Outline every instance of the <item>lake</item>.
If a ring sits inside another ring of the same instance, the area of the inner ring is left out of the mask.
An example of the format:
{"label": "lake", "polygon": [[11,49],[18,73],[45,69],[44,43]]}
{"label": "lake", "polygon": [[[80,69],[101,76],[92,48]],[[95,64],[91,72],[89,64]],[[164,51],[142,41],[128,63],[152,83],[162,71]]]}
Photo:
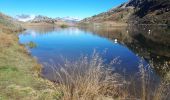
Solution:
{"label": "lake", "polygon": [[[140,26],[138,27],[128,27],[124,28],[120,27],[111,28],[91,27],[78,27],[80,28],[74,27],[65,28],[49,27],[31,27],[26,30],[19,35],[19,39],[21,44],[26,44],[32,42],[36,44],[36,48],[31,48],[27,47],[30,54],[34,57],[38,59],[39,63],[44,65],[42,73],[43,77],[44,77],[50,80],[55,80],[53,75],[54,75],[51,67],[48,66],[53,65],[53,67],[57,67],[58,63],[61,63],[64,58],[70,61],[75,61],[82,56],[91,56],[95,51],[104,59],[104,63],[108,63],[115,59],[118,61],[113,65],[113,71],[122,74],[127,80],[136,75],[139,71],[139,64],[143,64],[147,68],[151,70],[152,72],[151,76],[155,82],[163,78],[167,71],[169,71],[170,59],[170,33],[169,29],[162,27],[157,28],[157,27]],[[164,66],[167,63],[167,67]]]}

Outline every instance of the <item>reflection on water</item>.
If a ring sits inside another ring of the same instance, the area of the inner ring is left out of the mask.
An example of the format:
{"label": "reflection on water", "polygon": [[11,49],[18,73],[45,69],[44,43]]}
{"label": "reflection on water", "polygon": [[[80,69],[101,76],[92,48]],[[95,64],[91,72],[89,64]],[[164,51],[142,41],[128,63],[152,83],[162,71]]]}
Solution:
{"label": "reflection on water", "polygon": [[87,58],[91,56],[94,52],[94,50],[104,59],[104,63],[108,65],[114,59],[116,63],[108,67],[112,67],[111,73],[119,73],[123,76],[125,83],[125,87],[128,83],[130,94],[133,94],[139,96],[141,95],[142,86],[145,86],[146,90],[146,93],[149,93],[153,96],[154,91],[158,89],[159,85],[166,75],[170,70],[170,29],[162,27],[137,26],[129,27],[104,28],[96,27],[82,27],[76,28],[76,27],[61,29],[63,28],[49,27],[32,27],[19,35],[20,43],[24,44],[32,42],[32,44],[36,43],[36,48],[29,48],[31,55],[37,58],[40,63],[44,65],[42,73],[44,77],[55,82],[56,78],[55,74],[53,67],[58,68],[59,64],[63,65],[66,59],[70,61],[70,62],[74,62],[78,59],[83,55],[87,56]]}
{"label": "reflection on water", "polygon": [[[61,58],[64,57],[68,59],[73,61],[79,58],[80,56],[84,55],[91,56],[95,49],[104,59],[106,63],[118,57],[122,64],[115,64],[117,71],[123,74],[128,77],[133,76],[138,70],[139,63],[142,57],[145,59],[143,63],[146,65],[148,63],[152,63],[157,75],[164,76],[169,69],[170,61],[170,30],[166,28],[160,27],[156,27],[140,26],[136,27],[104,28],[95,27],[85,28],[84,27],[78,28],[66,28],[66,29],[51,27],[33,27],[27,30],[19,36],[21,43],[27,43],[33,41],[37,46],[36,48],[30,49],[32,55],[38,58],[39,62],[42,63],[46,62],[49,63],[57,64],[58,62],[62,62]],[[51,73],[51,69],[45,65],[43,73],[47,78],[53,80]],[[153,77],[157,77],[155,74]],[[166,66],[164,67],[161,66]]]}
{"label": "reflection on water", "polygon": [[127,47],[137,55],[144,58],[147,61],[153,64],[154,70],[155,68],[158,73],[158,74],[163,76],[167,73],[166,72],[170,71],[170,33],[170,29],[166,28],[167,27],[149,26],[139,26],[133,27],[135,26],[128,26],[130,27],[122,28],[115,28],[117,29],[111,28],[81,28],[87,31],[92,31],[92,32],[100,35],[101,36],[106,37],[114,42],[115,38],[120,42],[118,43],[122,44]]}

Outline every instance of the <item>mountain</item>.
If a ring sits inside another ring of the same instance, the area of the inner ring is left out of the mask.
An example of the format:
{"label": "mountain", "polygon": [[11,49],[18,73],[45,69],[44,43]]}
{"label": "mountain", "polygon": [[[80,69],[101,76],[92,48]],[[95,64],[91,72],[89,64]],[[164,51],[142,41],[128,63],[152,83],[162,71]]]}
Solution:
{"label": "mountain", "polygon": [[62,17],[64,18],[59,17],[55,19],[67,22],[74,22],[72,23],[77,22],[81,20],[77,18],[67,17]]}
{"label": "mountain", "polygon": [[28,15],[22,14],[24,15],[18,15],[14,18],[19,21],[21,22],[24,27],[33,26],[49,25],[54,25],[63,27],[64,26],[76,26],[76,23],[78,23],[79,19],[70,17],[65,17],[61,18],[61,17],[52,18],[47,16],[40,15],[34,16]]}
{"label": "mountain", "polygon": [[126,5],[129,6],[133,6],[135,8],[135,12],[134,13],[131,17],[130,20],[133,22],[135,22],[149,24],[169,24],[170,22],[170,0],[132,0]]}
{"label": "mountain", "polygon": [[96,15],[93,16],[89,18],[86,18],[81,21],[81,23],[105,23],[103,24],[108,23],[110,24],[114,22],[115,23],[127,23],[128,19],[132,14],[134,11],[134,7],[126,7],[126,4],[123,4],[121,5],[116,8],[110,9],[109,11]]}
{"label": "mountain", "polygon": [[50,23],[54,23],[58,21],[54,19],[46,16],[38,15],[39,16],[34,16],[36,17],[32,20],[30,20],[30,22],[35,23],[43,22]]}
{"label": "mountain", "polygon": [[22,14],[23,15],[18,15],[14,18],[17,19],[19,21],[23,22],[27,22],[32,20],[36,17],[34,15],[30,15]]}
{"label": "mountain", "polygon": [[81,23],[120,23],[143,24],[169,24],[170,22],[170,0],[130,0],[130,1],[121,5],[106,12],[93,16],[89,18],[87,18],[81,21]]}
{"label": "mountain", "polygon": [[36,16],[32,15],[28,15],[22,14],[24,15],[17,15],[15,18],[19,21],[24,22],[39,23],[43,22],[48,23],[64,22],[71,23],[75,23],[81,20],[78,20],[80,19],[69,17],[62,17],[64,18],[59,17],[55,18],[51,18],[46,16],[40,15]]}

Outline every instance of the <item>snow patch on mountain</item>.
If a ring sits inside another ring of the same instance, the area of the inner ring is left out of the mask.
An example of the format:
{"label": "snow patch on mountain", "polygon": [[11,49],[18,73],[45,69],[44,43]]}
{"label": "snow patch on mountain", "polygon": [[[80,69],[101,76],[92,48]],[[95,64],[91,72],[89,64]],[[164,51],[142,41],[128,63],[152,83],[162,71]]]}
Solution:
{"label": "snow patch on mountain", "polygon": [[33,20],[36,16],[35,15],[31,15],[21,14],[23,15],[18,15],[14,18],[17,19],[18,21],[27,22]]}
{"label": "snow patch on mountain", "polygon": [[18,21],[27,22],[44,22],[42,21],[47,22],[53,22],[62,21],[66,22],[73,23],[80,21],[82,19],[70,17],[69,16],[65,17],[60,17],[52,18],[45,16],[40,15],[34,16],[36,15],[31,15],[21,14],[23,15],[18,15],[14,18],[18,20]]}

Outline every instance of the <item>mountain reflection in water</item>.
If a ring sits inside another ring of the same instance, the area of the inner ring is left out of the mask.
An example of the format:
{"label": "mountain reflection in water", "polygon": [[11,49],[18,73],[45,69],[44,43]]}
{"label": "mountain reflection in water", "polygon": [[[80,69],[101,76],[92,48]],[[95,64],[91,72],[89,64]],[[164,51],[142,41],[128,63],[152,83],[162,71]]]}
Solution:
{"label": "mountain reflection in water", "polygon": [[[37,48],[30,50],[32,55],[37,57],[40,62],[48,62],[49,59],[56,60],[60,62],[61,55],[68,58],[71,57],[72,60],[77,58],[75,57],[80,57],[81,53],[90,55],[93,50],[97,48],[99,52],[103,52],[107,47],[108,53],[104,56],[108,61],[116,57],[120,56],[121,60],[123,60],[122,64],[117,67],[121,72],[125,67],[129,71],[125,74],[129,75],[136,72],[139,62],[139,58],[143,57],[153,68],[158,76],[165,77],[166,73],[170,71],[170,29],[164,27],[150,26],[146,26],[141,26],[118,27],[110,27],[82,27],[76,28],[76,27],[61,29],[63,28],[49,27],[44,26],[38,27],[30,27],[29,29],[19,36],[21,44],[32,41],[37,44]],[[46,72],[50,74],[50,69],[47,67]]]}
{"label": "mountain reflection in water", "polygon": [[150,62],[156,71],[159,75],[164,76],[166,73],[170,71],[170,33],[170,29],[166,27],[156,26],[152,26],[140,25],[142,26],[137,26],[119,27],[112,28],[108,27],[107,28],[93,27],[81,27],[82,29],[86,31],[90,31],[103,37],[106,37],[114,42],[115,39],[117,39],[119,43],[124,45],[141,57],[142,57],[149,62]]}

